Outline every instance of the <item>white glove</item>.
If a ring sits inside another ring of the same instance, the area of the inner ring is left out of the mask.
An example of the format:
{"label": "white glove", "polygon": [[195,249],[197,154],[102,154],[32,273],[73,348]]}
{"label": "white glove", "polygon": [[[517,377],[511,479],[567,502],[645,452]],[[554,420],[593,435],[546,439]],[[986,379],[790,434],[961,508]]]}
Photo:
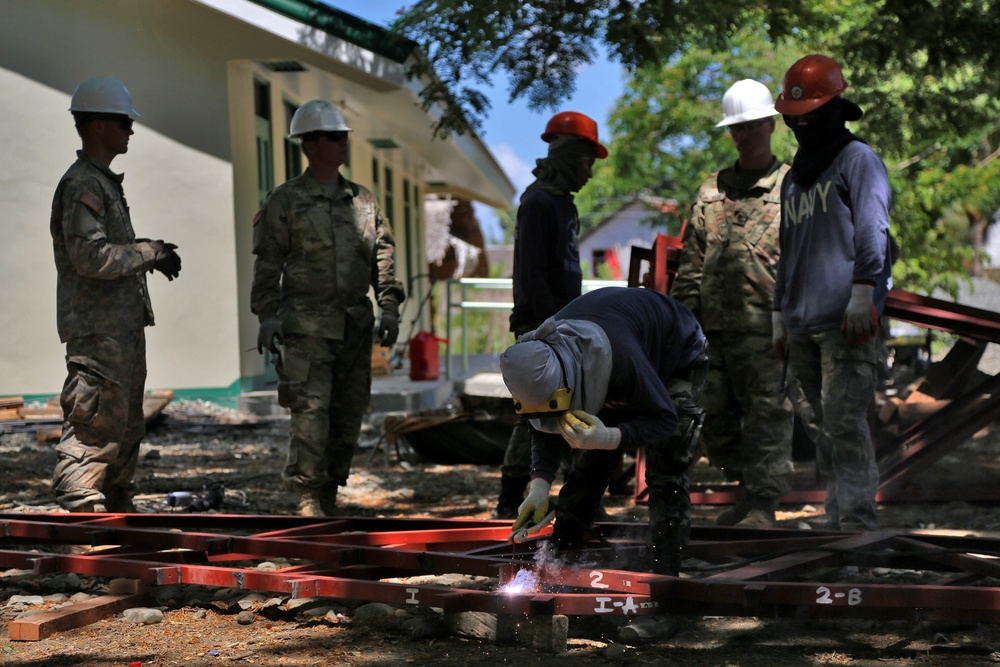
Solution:
{"label": "white glove", "polygon": [[772,310],[772,342],[775,348],[779,360],[783,361],[785,356],[787,345],[787,331],[783,319],[781,310]]}
{"label": "white glove", "polygon": [[849,343],[853,345],[864,344],[874,337],[878,328],[878,316],[873,300],[874,285],[866,284],[853,284],[850,300],[845,311],[841,329],[846,335]]}
{"label": "white glove", "polygon": [[548,514],[549,494],[551,484],[540,478],[534,478],[529,483],[527,496],[518,509],[518,516],[512,527],[512,536],[523,526],[527,524],[541,524]]}
{"label": "white glove", "polygon": [[621,439],[621,431],[615,427],[606,427],[600,419],[581,410],[564,413],[559,420],[559,429],[567,442],[573,449],[598,450],[613,450],[617,448]]}

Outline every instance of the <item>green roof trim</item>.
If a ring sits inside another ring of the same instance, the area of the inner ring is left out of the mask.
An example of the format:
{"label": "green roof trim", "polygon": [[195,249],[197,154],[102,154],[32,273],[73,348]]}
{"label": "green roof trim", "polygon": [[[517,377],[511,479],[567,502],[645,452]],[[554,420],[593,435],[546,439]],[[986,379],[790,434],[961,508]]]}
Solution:
{"label": "green roof trim", "polygon": [[330,6],[318,0],[250,0],[253,2],[284,16],[321,30],[402,64],[417,46],[416,42],[394,34],[388,30],[358,17]]}

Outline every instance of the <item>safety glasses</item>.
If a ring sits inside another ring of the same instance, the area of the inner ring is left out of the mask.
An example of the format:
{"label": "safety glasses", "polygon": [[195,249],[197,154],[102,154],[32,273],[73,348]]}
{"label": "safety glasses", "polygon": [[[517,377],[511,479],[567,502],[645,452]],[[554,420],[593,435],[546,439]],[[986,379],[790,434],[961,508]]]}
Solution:
{"label": "safety glasses", "polygon": [[134,123],[133,119],[122,116],[98,116],[95,120],[99,120],[117,123],[122,130],[127,131],[131,131]]}
{"label": "safety glasses", "polygon": [[759,120],[741,123],[728,126],[728,130],[731,135],[744,132],[748,132],[769,122],[770,118],[765,118]]}

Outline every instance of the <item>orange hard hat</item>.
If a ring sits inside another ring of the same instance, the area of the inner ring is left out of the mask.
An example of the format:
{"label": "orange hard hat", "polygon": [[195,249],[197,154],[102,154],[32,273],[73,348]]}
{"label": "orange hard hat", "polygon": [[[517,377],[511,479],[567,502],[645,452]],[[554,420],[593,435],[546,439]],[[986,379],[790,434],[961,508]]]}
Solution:
{"label": "orange hard hat", "polygon": [[577,137],[593,143],[596,148],[596,157],[602,159],[607,157],[609,151],[599,142],[597,124],[594,120],[582,113],[571,111],[566,111],[555,114],[548,122],[544,132],[541,136],[542,140],[549,143],[558,135],[568,135]]}
{"label": "orange hard hat", "polygon": [[775,104],[775,109],[780,113],[786,115],[803,115],[818,108],[846,90],[848,86],[839,64],[827,55],[812,54],[803,57],[794,63],[785,74],[781,91]]}

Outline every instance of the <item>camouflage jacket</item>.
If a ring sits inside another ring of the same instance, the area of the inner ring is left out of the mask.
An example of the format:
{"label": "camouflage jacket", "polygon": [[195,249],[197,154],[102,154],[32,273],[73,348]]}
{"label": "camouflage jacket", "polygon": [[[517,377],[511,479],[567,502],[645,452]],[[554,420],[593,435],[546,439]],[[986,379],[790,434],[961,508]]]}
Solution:
{"label": "camouflage jacket", "polygon": [[302,174],[273,189],[254,219],[254,276],[251,291],[251,309],[261,322],[280,318],[284,332],[318,336],[343,340],[347,326],[371,327],[374,317],[368,291],[372,287],[381,309],[397,313],[404,296],[403,286],[394,278],[394,240],[391,228],[370,191],[341,177],[337,187],[322,186],[308,170]]}
{"label": "camouflage jacket", "polygon": [[122,177],[78,150],[78,158],[60,180],[53,199],[50,222],[57,276],[57,328],[61,341],[88,335],[118,333],[142,328],[155,322],[148,294],[145,271],[152,268],[157,253],[147,241],[136,242],[122,186]]}
{"label": "camouflage jacket", "polygon": [[780,185],[790,166],[782,165],[760,180],[741,198],[731,199],[719,189],[719,171],[708,178],[699,191],[697,200],[692,206],[678,273],[672,284],[671,293],[695,314],[705,331],[732,331],[770,333],[772,297],[779,250],[780,204]]}

